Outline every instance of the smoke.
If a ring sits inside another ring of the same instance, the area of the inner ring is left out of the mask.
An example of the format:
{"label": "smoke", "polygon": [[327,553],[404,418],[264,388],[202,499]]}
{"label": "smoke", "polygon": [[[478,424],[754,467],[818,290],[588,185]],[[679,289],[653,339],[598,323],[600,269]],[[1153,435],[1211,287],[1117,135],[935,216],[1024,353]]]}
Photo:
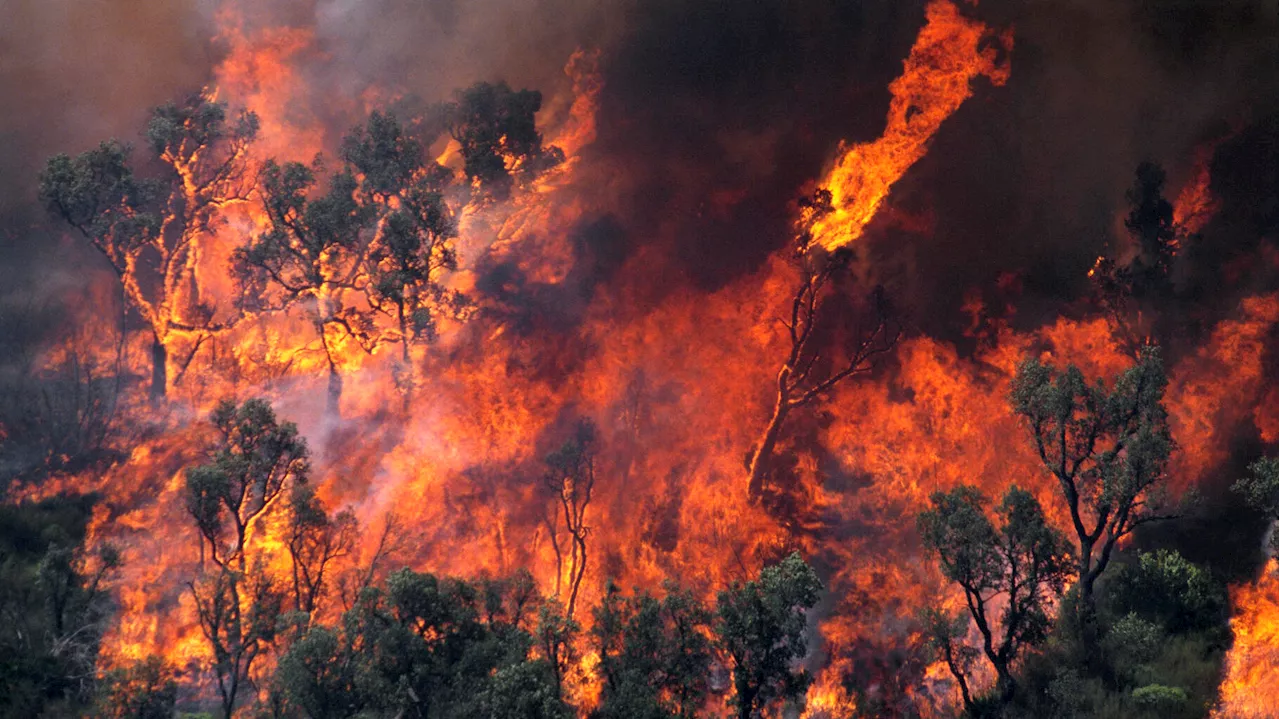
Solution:
{"label": "smoke", "polygon": [[[475,80],[500,80],[555,96],[565,92],[564,61],[579,46],[603,50],[599,138],[591,148],[582,191],[637,246],[650,246],[653,292],[672,287],[671,276],[708,290],[758,265],[789,237],[794,200],[832,158],[837,142],[871,140],[881,131],[890,82],[923,18],[923,2],[685,3],[672,0],[632,0],[603,4],[571,0],[457,2],[317,0],[235,6],[247,28],[294,27],[313,33],[316,51],[304,69],[312,112],[326,120],[332,142],[359,119],[340,99],[369,94],[388,102],[408,96],[435,102]],[[1110,240],[1133,168],[1143,158],[1164,162],[1176,184],[1195,144],[1229,124],[1270,126],[1275,106],[1275,9],[1263,3],[1113,3],[1081,0],[1059,3],[988,2],[965,11],[996,27],[1013,27],[1016,41],[1009,86],[979,94],[942,128],[929,155],[901,181],[866,249],[915,304],[927,330],[945,331],[964,291],[1008,271],[1026,274],[1028,293],[1059,301],[1080,294],[1085,269]],[[9,227],[40,219],[32,207],[36,173],[48,154],[81,150],[108,136],[136,140],[148,108],[208,82],[223,49],[215,38],[221,3],[188,1],[109,6],[71,2],[6,4],[0,91],[8,100],[0,110],[1,211]],[[9,237],[18,265],[45,240]]]}

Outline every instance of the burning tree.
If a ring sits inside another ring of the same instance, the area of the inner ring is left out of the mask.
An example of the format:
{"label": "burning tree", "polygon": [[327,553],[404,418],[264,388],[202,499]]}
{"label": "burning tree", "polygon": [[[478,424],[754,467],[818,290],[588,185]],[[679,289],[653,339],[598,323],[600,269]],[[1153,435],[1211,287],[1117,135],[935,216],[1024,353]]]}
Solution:
{"label": "burning tree", "polygon": [[512,91],[505,83],[490,84],[481,82],[457,93],[455,100],[443,107],[443,115],[451,137],[459,144],[464,163],[464,173],[469,183],[483,194],[497,200],[506,199],[514,185],[527,183],[548,169],[563,161],[563,152],[557,147],[543,147],[541,135],[536,126],[535,115],[541,109],[542,94],[535,90]]}
{"label": "burning tree", "polygon": [[561,596],[562,584],[567,581],[569,591],[566,608],[566,618],[572,620],[580,587],[586,571],[587,561],[587,539],[590,529],[586,523],[586,511],[591,500],[595,482],[596,430],[591,421],[583,420],[577,426],[574,437],[546,458],[548,469],[543,478],[544,485],[557,497],[545,522],[556,559],[556,597]]}
{"label": "burning tree", "polygon": [[1011,395],[1012,407],[1025,421],[1043,466],[1056,478],[1078,541],[1076,565],[1082,638],[1091,645],[1095,637],[1095,583],[1106,569],[1118,542],[1143,524],[1173,516],[1156,512],[1159,485],[1166,479],[1165,469],[1173,444],[1162,400],[1167,381],[1158,349],[1146,346],[1134,366],[1121,373],[1109,388],[1100,382],[1090,385],[1074,364],[1061,371],[1031,358],[1018,366]]}
{"label": "burning tree", "polygon": [[[1001,525],[993,525],[983,508],[989,502],[975,487],[961,486],[951,491],[934,493],[931,509],[919,514],[918,522],[924,545],[938,556],[944,575],[963,589],[968,613],[982,636],[982,651],[997,673],[997,701],[1007,705],[1017,688],[1011,668],[1023,648],[1043,641],[1050,627],[1049,611],[1052,599],[1061,594],[1071,566],[1067,538],[1047,523],[1041,507],[1031,494],[1013,485],[1005,494],[997,510]],[[979,714],[969,686],[969,665],[975,653],[961,642],[969,623],[936,610],[926,614],[929,634],[959,686],[966,709],[973,717]],[[994,603],[1002,595],[1005,604],[997,619]]]}
{"label": "burning tree", "polygon": [[220,437],[211,462],[188,470],[186,478],[187,509],[200,533],[202,563],[207,558],[214,566],[188,585],[195,600],[200,627],[214,654],[213,668],[224,714],[230,719],[242,686],[248,681],[253,664],[274,639],[277,620],[285,599],[267,571],[261,555],[250,561],[248,547],[253,533],[259,530],[287,490],[306,481],[309,470],[307,446],[291,422],[278,423],[269,403],[253,398],[238,406],[230,400],[220,403],[210,418]]}
{"label": "burning tree", "polygon": [[197,616],[201,629],[213,652],[213,668],[224,717],[231,719],[242,688],[251,681],[250,673],[256,660],[267,650],[275,639],[279,617],[284,605],[284,598],[259,560],[255,562],[250,572],[223,569],[203,576],[188,584],[195,599]]}
{"label": "burning tree", "polygon": [[[374,218],[373,209],[356,198],[357,180],[348,169],[332,176],[327,193],[308,199],[322,165],[318,159],[311,167],[293,161],[282,166],[268,160],[262,171],[262,197],[270,225],[269,230],[234,252],[235,270],[241,286],[241,305],[257,310],[282,311],[296,305],[302,306],[319,339],[328,370],[327,410],[336,415],[342,389],[342,377],[339,370],[339,347],[344,337],[368,344],[374,326],[369,311],[346,303],[346,295],[362,286],[369,241],[365,233]],[[277,288],[280,294],[270,298],[265,291],[269,283]]]}
{"label": "burning tree", "polygon": [[111,140],[74,158],[61,154],[50,159],[40,178],[40,197],[49,211],[85,237],[107,260],[120,281],[125,305],[139,312],[152,333],[151,397],[156,401],[165,396],[168,383],[168,354],[176,337],[195,337],[184,366],[190,362],[204,337],[216,329],[213,307],[200,295],[196,271],[201,255],[201,238],[214,230],[227,206],[247,200],[256,185],[248,153],[258,131],[258,118],[246,110],[229,119],[226,106],[206,91],[177,104],[170,103],[154,110],[146,131],[147,146],[163,171],[158,177],[142,178],[134,170],[130,146]]}
{"label": "burning tree", "polygon": [[354,514],[347,509],[330,518],[323,504],[308,484],[296,484],[293,491],[286,542],[291,562],[295,609],[311,618],[327,587],[327,574],[335,561],[350,554],[356,543],[357,522]]}
{"label": "burning tree", "polygon": [[[370,354],[387,341],[401,344],[404,369],[411,372],[409,345],[434,339],[440,317],[464,318],[471,304],[465,296],[444,286],[443,273],[456,269],[457,259],[452,240],[458,235],[453,210],[445,198],[456,180],[450,171],[427,158],[424,142],[411,135],[392,114],[373,112],[365,126],[356,128],[343,140],[344,167],[330,178],[327,193],[311,198],[323,166],[318,157],[312,164],[266,162],[262,172],[262,193],[270,229],[234,253],[242,307],[278,312],[302,306],[317,335],[328,369],[327,409],[337,415],[342,389],[340,350],[345,341],[353,341]],[[533,117],[542,102],[540,93],[481,83],[463,92],[440,112],[461,148],[467,181],[486,198],[506,198],[514,184],[527,182],[560,160],[557,148],[544,148]],[[379,326],[378,314],[394,319],[390,330]]]}
{"label": "burning tree", "polygon": [[1144,161],[1136,168],[1134,183],[1125,196],[1130,208],[1123,223],[1134,243],[1134,253],[1127,262],[1121,263],[1117,258],[1105,255],[1098,258],[1089,274],[1100,302],[1115,323],[1118,330],[1136,351],[1147,340],[1154,330],[1164,330],[1153,326],[1153,321],[1162,319],[1157,305],[1171,302],[1175,294],[1171,276],[1178,252],[1191,238],[1186,229],[1175,224],[1175,208],[1163,195],[1166,173],[1160,165]]}
{"label": "burning tree", "polygon": [[857,327],[846,337],[842,347],[827,354],[818,332],[824,318],[824,310],[835,291],[833,284],[848,267],[852,254],[846,249],[829,252],[813,243],[812,230],[816,222],[833,211],[830,191],[818,190],[813,197],[801,201],[801,232],[797,238],[794,255],[801,279],[794,293],[788,318],[781,320],[788,333],[789,350],[777,375],[775,399],[770,418],[749,460],[748,495],[753,502],[759,499],[784,422],[792,411],[823,398],[841,382],[853,376],[870,372],[875,358],[891,350],[900,336],[900,330],[891,327],[889,306],[881,288],[876,288],[871,297],[872,320],[869,327]]}
{"label": "burning tree", "polygon": [[471,304],[464,294],[447,289],[441,282],[442,273],[457,269],[457,256],[452,241],[458,235],[454,214],[444,198],[451,181],[450,171],[427,159],[421,143],[409,135],[393,115],[373,112],[365,128],[357,128],[344,140],[343,157],[361,174],[361,192],[381,209],[378,231],[368,257],[368,297],[372,307],[394,318],[397,327],[392,338],[401,345],[403,365],[410,370],[410,344],[435,339],[438,317],[462,318]]}

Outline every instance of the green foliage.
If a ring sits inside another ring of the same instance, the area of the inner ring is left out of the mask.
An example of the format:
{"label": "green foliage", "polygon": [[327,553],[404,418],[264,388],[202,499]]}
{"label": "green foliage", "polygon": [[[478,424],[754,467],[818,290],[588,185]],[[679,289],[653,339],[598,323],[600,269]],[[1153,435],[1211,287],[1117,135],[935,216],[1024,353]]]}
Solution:
{"label": "green foliage", "polygon": [[441,285],[441,273],[457,269],[457,257],[452,241],[457,235],[455,215],[444,199],[451,178],[449,171],[426,158],[421,142],[410,136],[393,115],[373,112],[366,126],[357,128],[344,139],[343,158],[361,174],[361,189],[382,219],[379,232],[371,246],[367,262],[369,300],[374,307],[396,318],[406,359],[408,342],[433,340],[439,316],[462,318],[471,306],[466,296]]}
{"label": "green foliage", "polygon": [[264,517],[288,487],[305,483],[310,469],[306,443],[292,422],[278,422],[270,404],[261,399],[251,399],[238,406],[231,400],[223,400],[212,413],[210,419],[218,434],[218,441],[211,462],[189,469],[186,474],[186,495],[187,509],[209,551],[209,558],[221,567],[235,566],[243,574],[246,564],[245,544],[249,530]]}
{"label": "green foliage", "polygon": [[383,587],[366,587],[337,627],[313,626],[283,654],[274,679],[284,704],[310,717],[344,717],[360,715],[418,717],[522,716],[538,718],[566,716],[549,664],[526,659],[535,639],[517,623],[529,601],[524,580],[474,583],[404,570],[391,574]]}
{"label": "green foliage", "polygon": [[1249,466],[1249,476],[1239,480],[1233,485],[1232,489],[1244,496],[1252,507],[1274,519],[1280,509],[1280,462],[1274,457],[1261,457]]}
{"label": "green foliage", "polygon": [[352,658],[352,648],[341,643],[346,640],[329,627],[316,626],[292,644],[278,662],[273,680],[278,687],[277,691],[285,697],[289,706],[294,707],[313,719],[325,719],[352,716],[358,711],[359,705],[353,688],[356,680]]}
{"label": "green foliage", "polygon": [[131,254],[148,242],[159,229],[160,217],[149,210],[156,188],[135,176],[130,163],[131,147],[111,139],[73,158],[62,153],[50,158],[40,178],[40,198],[50,213],[61,219],[78,231],[109,259],[118,272],[125,272]]}
{"label": "green foliage", "polygon": [[[1012,700],[1015,685],[1011,665],[1025,648],[1043,642],[1050,628],[1049,606],[1053,598],[1061,594],[1070,568],[1067,538],[1048,524],[1036,499],[1016,486],[1010,487],[996,511],[1001,521],[998,527],[989,520],[984,508],[988,501],[976,488],[962,485],[949,492],[937,492],[931,497],[932,508],[919,514],[918,525],[925,547],[938,556],[944,575],[963,589],[971,617],[983,639],[983,652],[996,671],[1001,702]],[[977,714],[966,676],[973,655],[957,644],[964,631],[952,618],[936,613],[926,616],[928,634],[959,683],[969,713]],[[998,596],[1004,597],[1004,609],[997,622],[991,606]]]}
{"label": "green foliage", "polygon": [[177,690],[172,670],[161,658],[154,656],[125,668],[113,670],[105,674],[99,685],[99,694],[95,715],[104,719],[168,719],[173,716]]}
{"label": "green foliage", "polygon": [[[1222,661],[1228,641],[1223,613],[1218,612],[1218,624],[1179,623],[1172,618],[1188,616],[1184,602],[1189,597],[1205,597],[1204,573],[1174,553],[1141,554],[1138,561],[1124,567],[1100,589],[1100,618],[1105,631],[1099,643],[1097,656],[1085,648],[1074,628],[1075,621],[1071,601],[1064,601],[1056,632],[1039,654],[1029,655],[1020,672],[1021,688],[1011,715],[1019,717],[1149,717],[1153,719],[1190,719],[1204,716],[1215,700],[1222,673]],[[1185,702],[1156,706],[1140,703],[1133,691],[1151,685],[1162,685],[1185,693]],[[1181,628],[1171,633],[1170,624]],[[1200,587],[1188,593],[1187,587]]]}
{"label": "green foliage", "polygon": [[398,195],[424,173],[424,149],[421,142],[407,133],[393,114],[376,111],[371,113],[366,125],[355,128],[343,139],[341,157],[361,174],[363,191],[380,198],[387,198]]}
{"label": "green foliage", "polygon": [[85,528],[96,499],[92,496],[50,498],[36,503],[0,504],[0,716],[18,717],[80,713],[88,708],[95,691],[95,664],[110,606],[102,584],[119,565],[119,557],[110,546],[91,551],[83,547]]}
{"label": "green foliage", "polygon": [[1120,373],[1110,388],[1100,382],[1090,385],[1075,365],[1061,371],[1030,358],[1019,366],[1010,396],[1014,411],[1024,419],[1045,469],[1055,477],[1077,537],[1077,570],[1082,627],[1090,643],[1094,634],[1094,585],[1108,565],[1118,542],[1142,524],[1164,518],[1153,509],[1173,444],[1162,400],[1167,381],[1158,349],[1145,346],[1134,366]]}
{"label": "green foliage", "polygon": [[551,674],[545,662],[533,661],[506,666],[496,671],[491,679],[459,716],[472,717],[479,719],[570,719],[574,713],[560,698],[554,685],[549,679]]}
{"label": "green foliage", "polygon": [[645,593],[624,598],[610,581],[601,605],[596,611],[592,633],[599,655],[599,674],[604,686],[597,716],[601,719],[631,717],[660,719],[668,717],[691,718],[706,698],[711,649],[708,637],[712,615],[692,594],[669,584],[666,595],[661,601]]}
{"label": "green foliage", "polygon": [[1187,691],[1177,687],[1170,687],[1157,684],[1151,684],[1133,690],[1132,696],[1136,705],[1148,710],[1165,711],[1178,708],[1187,701]]}
{"label": "green foliage", "polygon": [[445,115],[452,137],[460,144],[466,177],[483,192],[499,199],[505,199],[514,184],[528,180],[563,160],[563,154],[557,147],[543,148],[541,134],[536,129],[535,116],[542,103],[541,92],[527,90],[513,91],[504,83],[491,84],[482,82],[458,92],[454,102],[446,106]]}
{"label": "green foliage", "polygon": [[180,103],[170,103],[154,109],[145,134],[152,157],[140,167],[158,170],[144,179],[132,161],[130,148],[112,139],[73,159],[61,154],[50,158],[40,178],[40,200],[52,215],[71,226],[105,256],[120,279],[125,300],[146,321],[152,336],[152,399],[157,400],[166,394],[168,349],[175,334],[203,336],[234,321],[214,322],[216,308],[199,301],[197,264],[200,237],[220,224],[225,207],[246,200],[256,185],[256,175],[250,169],[249,150],[258,132],[257,116],[244,111],[229,123],[225,106],[206,93],[196,93]]}
{"label": "green foliage", "polygon": [[817,603],[822,585],[815,572],[796,552],[781,562],[764,568],[756,580],[735,583],[717,596],[717,619],[715,630],[721,649],[732,659],[734,692],[729,701],[741,719],[748,719],[756,712],[764,711],[779,701],[801,701],[811,681],[811,675],[805,670],[793,671],[793,662],[806,654],[805,636],[806,612]]}
{"label": "green foliage", "polygon": [[[371,208],[361,204],[356,196],[357,182],[351,171],[340,171],[331,178],[326,193],[311,198],[317,173],[322,167],[318,159],[311,167],[294,161],[280,166],[272,160],[267,160],[260,173],[261,193],[270,225],[269,230],[235,251],[233,258],[235,274],[241,283],[241,303],[250,308],[268,307],[261,296],[269,281],[284,292],[275,308],[281,309],[304,299],[316,299],[318,304],[338,289],[354,289],[363,251],[362,231],[368,228],[373,216]],[[317,321],[329,322],[340,314],[340,309],[318,307],[312,311]]]}
{"label": "green foliage", "polygon": [[1146,620],[1135,614],[1129,614],[1114,622],[1108,629],[1102,646],[1112,670],[1118,678],[1127,683],[1138,682],[1150,675],[1148,663],[1159,654],[1161,642],[1165,641],[1166,636],[1159,625]]}
{"label": "green foliage", "polygon": [[1124,567],[1118,572],[1109,590],[1108,603],[1115,614],[1121,616],[1132,613],[1162,626],[1171,633],[1205,630],[1224,624],[1227,616],[1226,592],[1205,570],[1191,563],[1175,551],[1159,550],[1153,553],[1140,553],[1137,563]]}
{"label": "green foliage", "polygon": [[[287,490],[306,484],[309,468],[307,445],[292,422],[278,422],[270,405],[262,399],[250,399],[240,405],[226,399],[214,409],[210,419],[219,437],[209,463],[189,469],[186,474],[186,507],[201,537],[202,557],[212,562],[188,586],[195,600],[199,625],[213,653],[212,669],[225,716],[230,717],[256,660],[274,643],[286,596],[266,568],[267,558],[249,551],[250,534],[270,516]],[[302,605],[301,589],[297,587],[297,604]],[[299,570],[295,553],[295,573]]]}

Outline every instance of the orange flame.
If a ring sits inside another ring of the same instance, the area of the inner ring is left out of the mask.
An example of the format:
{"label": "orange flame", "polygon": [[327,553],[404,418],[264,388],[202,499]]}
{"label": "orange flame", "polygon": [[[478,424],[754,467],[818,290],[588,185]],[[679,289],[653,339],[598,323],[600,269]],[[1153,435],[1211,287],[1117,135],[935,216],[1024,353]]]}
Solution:
{"label": "orange flame", "polygon": [[833,211],[814,226],[814,242],[832,251],[858,239],[889,193],[894,183],[925,154],[930,140],[942,124],[973,92],[971,83],[977,76],[985,76],[996,86],[1004,85],[1011,67],[999,57],[1012,51],[1012,32],[993,33],[983,23],[965,18],[950,0],[934,0],[926,7],[926,22],[904,64],[903,73],[889,87],[892,96],[884,134],[874,142],[848,146],[821,184],[832,192]]}
{"label": "orange flame", "polygon": [[1226,658],[1226,674],[1220,689],[1220,702],[1211,715],[1215,719],[1260,719],[1278,716],[1277,688],[1280,684],[1280,639],[1278,635],[1278,614],[1280,607],[1277,579],[1277,561],[1273,558],[1268,563],[1261,577],[1255,583],[1233,586],[1230,591],[1233,614],[1231,625],[1234,643]]}

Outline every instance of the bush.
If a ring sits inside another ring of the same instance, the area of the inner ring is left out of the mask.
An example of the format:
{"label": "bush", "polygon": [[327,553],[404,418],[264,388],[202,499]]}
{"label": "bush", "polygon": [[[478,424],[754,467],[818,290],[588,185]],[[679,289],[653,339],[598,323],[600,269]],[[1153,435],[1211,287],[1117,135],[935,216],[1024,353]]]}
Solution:
{"label": "bush", "polygon": [[1168,631],[1175,634],[1207,629],[1222,625],[1226,618],[1226,599],[1224,590],[1206,571],[1188,561],[1175,551],[1160,550],[1154,553],[1142,553],[1137,563],[1124,567],[1117,575],[1110,589],[1111,609],[1118,616],[1133,614],[1160,624]]}
{"label": "bush", "polygon": [[97,716],[107,719],[168,719],[173,716],[177,690],[171,671],[159,657],[151,657],[130,667],[109,672],[103,678],[100,684]]}
{"label": "bush", "polygon": [[1178,687],[1170,687],[1158,684],[1151,684],[1133,690],[1132,695],[1135,704],[1145,709],[1160,711],[1179,708],[1186,703],[1188,697],[1186,691]]}

